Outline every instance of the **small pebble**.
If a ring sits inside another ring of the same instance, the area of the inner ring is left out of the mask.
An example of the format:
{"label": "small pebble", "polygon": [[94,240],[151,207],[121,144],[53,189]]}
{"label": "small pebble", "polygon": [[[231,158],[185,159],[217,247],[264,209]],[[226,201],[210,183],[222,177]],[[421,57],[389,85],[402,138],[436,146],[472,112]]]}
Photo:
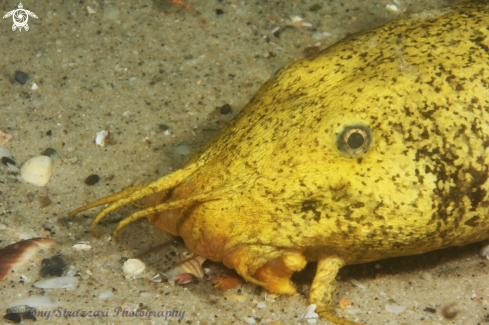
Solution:
{"label": "small pebble", "polygon": [[20,314],[18,313],[7,313],[3,318],[9,322],[16,323],[20,323],[22,322],[22,318]]}
{"label": "small pebble", "polygon": [[33,82],[31,86],[31,90],[38,90],[39,88],[37,84]]}
{"label": "small pebble", "polygon": [[66,266],[65,262],[64,261],[61,256],[57,255],[58,256],[55,256],[50,259],[44,259],[42,262],[42,266],[40,272],[40,276],[44,278],[49,277],[58,277],[62,275]]}
{"label": "small pebble", "polygon": [[103,290],[105,291],[100,292],[97,298],[100,300],[104,300],[109,298],[114,297],[114,293],[113,295],[112,291],[108,290]]}
{"label": "small pebble", "polygon": [[8,143],[13,137],[12,135],[5,131],[1,130],[0,131],[0,145],[2,145]]}
{"label": "small pebble", "polygon": [[141,260],[137,259],[128,259],[128,260],[124,262],[123,268],[123,272],[126,276],[126,278],[135,277],[143,273],[146,267],[144,263]]}
{"label": "small pebble", "polygon": [[64,277],[58,277],[42,280],[36,281],[33,285],[34,287],[39,288],[45,289],[64,288],[73,288],[77,286],[78,284],[78,278],[76,277],[72,277],[66,276]]}
{"label": "small pebble", "polygon": [[21,71],[16,70],[18,71],[15,71],[15,80],[21,84],[24,85],[27,81],[29,77],[30,76],[26,73]]}
{"label": "small pebble", "polygon": [[48,148],[44,150],[41,154],[41,155],[50,157],[54,155],[56,152],[56,150],[52,148]]}
{"label": "small pebble", "polygon": [[221,9],[216,9],[215,11],[216,15],[220,15],[224,14],[224,11]]}
{"label": "small pebble", "polygon": [[52,174],[53,167],[53,163],[51,158],[46,156],[35,156],[30,159],[21,167],[20,172],[22,178],[29,183],[33,184],[37,186],[42,186],[46,185],[49,181]]}
{"label": "small pebble", "polygon": [[169,128],[167,125],[160,124],[158,127],[158,128],[160,132],[164,132],[170,129]]}
{"label": "small pebble", "polygon": [[50,130],[46,132],[47,137],[48,136],[52,136],[52,130]]}
{"label": "small pebble", "polygon": [[85,179],[85,184],[89,186],[91,186],[99,182],[100,178],[97,174],[93,174],[89,176]]}
{"label": "small pebble", "polygon": [[228,104],[226,104],[220,107],[217,107],[217,108],[220,112],[222,115],[226,115],[232,113],[232,109],[230,105]]}
{"label": "small pebble", "polygon": [[14,161],[6,156],[2,156],[2,160],[1,158],[3,164],[7,166],[10,165],[16,165],[15,161]]}

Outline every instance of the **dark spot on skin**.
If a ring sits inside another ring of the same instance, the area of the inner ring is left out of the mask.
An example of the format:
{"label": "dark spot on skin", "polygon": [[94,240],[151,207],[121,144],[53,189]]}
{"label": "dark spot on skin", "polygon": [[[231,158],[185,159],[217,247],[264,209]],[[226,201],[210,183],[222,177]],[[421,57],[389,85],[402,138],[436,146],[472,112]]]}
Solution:
{"label": "dark spot on skin", "polygon": [[302,203],[301,211],[304,212],[311,211],[315,214],[314,219],[318,223],[321,217],[321,212],[317,210],[317,207],[319,202],[315,200],[307,200]]}

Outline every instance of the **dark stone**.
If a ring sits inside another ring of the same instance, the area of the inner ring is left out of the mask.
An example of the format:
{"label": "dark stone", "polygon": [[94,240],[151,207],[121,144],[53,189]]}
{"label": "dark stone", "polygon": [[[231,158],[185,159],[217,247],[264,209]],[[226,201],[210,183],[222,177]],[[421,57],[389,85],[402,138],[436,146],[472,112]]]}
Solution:
{"label": "dark stone", "polygon": [[86,178],[85,183],[86,185],[91,186],[99,182],[100,178],[97,174],[92,174]]}
{"label": "dark stone", "polygon": [[51,136],[52,135],[52,131],[50,130],[46,132],[47,137],[48,136]]}
{"label": "dark stone", "polygon": [[7,164],[14,165],[16,165],[15,161],[14,161],[11,159],[7,157],[2,157],[1,159],[3,164],[7,166]]}
{"label": "dark stone", "polygon": [[47,156],[50,157],[56,153],[56,150],[52,148],[48,148],[42,152],[41,155]]}
{"label": "dark stone", "polygon": [[21,84],[24,85],[27,81],[29,77],[30,76],[26,73],[17,70],[16,72],[15,70],[15,80]]}
{"label": "dark stone", "polygon": [[224,11],[221,9],[216,9],[215,11],[216,15],[220,15],[224,14]]}
{"label": "dark stone", "polygon": [[2,317],[8,321],[15,323],[21,323],[22,319],[20,314],[18,313],[8,313]]}
{"label": "dark stone", "polygon": [[226,104],[221,107],[216,108],[219,110],[222,115],[224,115],[232,113],[232,109],[230,105],[228,104]]}
{"label": "dark stone", "polygon": [[42,262],[42,266],[40,272],[40,276],[44,278],[49,277],[57,277],[62,276],[66,265],[61,256],[57,255],[58,256],[55,256],[50,259],[44,259]]}
{"label": "dark stone", "polygon": [[161,124],[158,126],[159,130],[159,131],[164,132],[168,130],[169,128],[167,125]]}
{"label": "dark stone", "polygon": [[430,307],[427,307],[422,311],[426,311],[432,313],[436,313],[436,309]]}

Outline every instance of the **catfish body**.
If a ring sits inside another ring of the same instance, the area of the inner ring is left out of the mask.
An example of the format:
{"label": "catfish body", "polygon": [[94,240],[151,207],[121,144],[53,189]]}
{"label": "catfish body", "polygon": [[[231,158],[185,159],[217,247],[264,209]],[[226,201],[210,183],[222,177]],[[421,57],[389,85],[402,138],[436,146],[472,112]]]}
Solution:
{"label": "catfish body", "polygon": [[337,272],[342,266],[390,257],[417,254],[441,248],[472,243],[489,238],[488,162],[489,158],[489,7],[486,1],[474,1],[445,9],[408,17],[350,37],[321,52],[317,56],[289,63],[264,84],[237,116],[212,140],[193,156],[182,169],[155,181],[112,195],[74,211],[71,215],[93,206],[114,202],[97,216],[92,228],[108,213],[126,204],[146,197],[146,208],[123,220],[114,233],[132,221],[146,216],[156,227],[183,238],[190,251],[232,267],[247,280],[263,286],[273,293],[296,293],[289,277],[309,261],[318,261],[318,270],[311,288],[310,301],[319,305],[320,314],[340,324],[349,324],[328,312]]}

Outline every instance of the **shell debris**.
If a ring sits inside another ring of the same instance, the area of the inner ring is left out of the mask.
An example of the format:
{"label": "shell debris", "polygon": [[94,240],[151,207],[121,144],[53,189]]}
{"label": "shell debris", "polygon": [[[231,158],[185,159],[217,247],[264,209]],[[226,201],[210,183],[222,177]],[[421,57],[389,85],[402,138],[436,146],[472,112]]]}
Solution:
{"label": "shell debris", "polygon": [[96,132],[95,142],[97,146],[104,147],[108,145],[110,137],[110,131],[108,130],[103,130],[97,133]]}
{"label": "shell debris", "polygon": [[37,288],[47,289],[62,288],[73,288],[77,286],[78,284],[78,279],[77,277],[69,276],[65,276],[63,277],[57,277],[48,279],[40,280],[34,283],[33,286]]}
{"label": "shell debris", "polygon": [[189,273],[183,273],[177,275],[172,278],[173,281],[180,285],[189,283],[193,280],[194,276],[193,274]]}
{"label": "shell debris", "polygon": [[139,275],[143,273],[146,267],[144,263],[141,260],[137,259],[128,259],[128,260],[124,262],[123,268],[123,272],[126,276],[126,278],[134,278]]}
{"label": "shell debris", "polygon": [[312,304],[308,306],[304,312],[301,317],[301,319],[307,320],[308,319],[315,319],[319,317],[319,316],[315,311],[317,307],[317,305],[316,304]]}
{"label": "shell debris", "polygon": [[24,163],[20,170],[21,178],[27,182],[40,187],[45,186],[49,181],[52,175],[53,167],[53,162],[51,158],[47,156],[35,156],[30,159]]}
{"label": "shell debris", "polygon": [[202,265],[206,258],[202,256],[198,256],[186,259],[176,264],[175,267],[162,274],[171,280],[176,276],[182,274],[189,273],[197,277],[202,278],[204,274],[202,267]]}
{"label": "shell debris", "polygon": [[25,240],[8,246],[0,250],[0,281],[4,280],[12,271],[21,266],[34,256],[36,256],[40,250],[45,250],[54,247],[60,246],[60,244],[54,240],[49,238],[32,238],[34,239]]}
{"label": "shell debris", "polygon": [[92,249],[92,246],[88,243],[78,243],[74,245],[73,244],[72,248],[78,250],[88,250]]}
{"label": "shell debris", "polygon": [[54,307],[59,305],[59,304],[58,300],[54,297],[48,296],[31,296],[31,297],[16,301],[16,302],[10,304],[10,307],[21,306],[28,306],[32,308],[49,307]]}
{"label": "shell debris", "polygon": [[0,130],[0,145],[3,145],[9,142],[13,137],[12,135],[7,132],[3,130]]}

